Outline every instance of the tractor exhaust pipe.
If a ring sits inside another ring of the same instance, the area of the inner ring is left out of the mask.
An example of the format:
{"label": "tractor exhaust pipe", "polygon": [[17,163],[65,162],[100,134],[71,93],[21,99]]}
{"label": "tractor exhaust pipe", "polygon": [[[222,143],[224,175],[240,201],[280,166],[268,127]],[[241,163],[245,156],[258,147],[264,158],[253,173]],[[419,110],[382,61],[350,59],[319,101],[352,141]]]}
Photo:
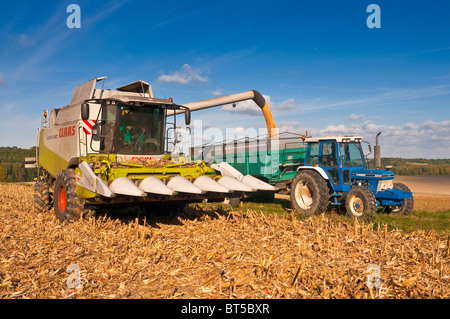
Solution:
{"label": "tractor exhaust pipe", "polygon": [[380,131],[376,136],[376,144],[374,148],[374,162],[375,168],[381,168],[381,160],[380,147],[378,142],[378,138],[381,133]]}

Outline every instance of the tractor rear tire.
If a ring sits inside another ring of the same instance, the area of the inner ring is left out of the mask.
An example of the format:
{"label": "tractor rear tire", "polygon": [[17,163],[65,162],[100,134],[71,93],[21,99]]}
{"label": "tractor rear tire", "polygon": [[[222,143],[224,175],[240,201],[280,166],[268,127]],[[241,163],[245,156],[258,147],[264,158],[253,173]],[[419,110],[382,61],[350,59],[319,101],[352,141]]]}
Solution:
{"label": "tractor rear tire", "polygon": [[[385,211],[393,215],[406,216],[410,214],[414,207],[414,201],[413,197],[405,199],[401,205],[387,206],[386,205]],[[411,192],[411,191],[405,184],[401,183],[394,183],[392,187],[401,190],[405,192]]]}
{"label": "tractor rear tire", "polygon": [[34,211],[37,213],[44,213],[48,212],[51,208],[51,203],[50,188],[49,184],[46,180],[42,178],[38,178],[35,183],[34,188]]}
{"label": "tractor rear tire", "polygon": [[328,206],[329,198],[329,189],[326,181],[324,178],[314,171],[305,170],[297,173],[292,182],[290,195],[291,199],[292,209],[296,212],[310,216],[314,215],[318,215],[324,212]]}
{"label": "tractor rear tire", "polygon": [[84,210],[82,202],[76,191],[75,169],[67,169],[59,172],[56,179],[55,183],[54,192],[54,209],[56,218],[63,222],[71,222],[79,219],[82,214]]}
{"label": "tractor rear tire", "polygon": [[371,212],[376,212],[377,208],[377,202],[375,196],[369,188],[365,186],[355,186],[350,189],[345,198],[345,202],[346,212],[348,216],[361,220],[365,217],[366,213]]}

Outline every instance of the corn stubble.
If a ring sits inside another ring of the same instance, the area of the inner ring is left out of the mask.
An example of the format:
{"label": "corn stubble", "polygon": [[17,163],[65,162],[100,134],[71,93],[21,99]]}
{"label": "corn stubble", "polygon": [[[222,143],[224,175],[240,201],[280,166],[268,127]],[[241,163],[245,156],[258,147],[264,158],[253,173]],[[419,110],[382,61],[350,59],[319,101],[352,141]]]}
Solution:
{"label": "corn stubble", "polygon": [[[254,211],[228,211],[189,207],[181,213],[166,217],[154,214],[110,215],[92,216],[73,223],[59,223],[51,212],[39,215],[33,212],[33,188],[26,185],[0,184],[0,298],[243,298],[446,298],[450,298],[449,244],[450,238],[431,231],[406,232],[379,227],[372,224],[336,222],[326,215],[300,220],[289,215],[283,216],[269,215]],[[371,264],[379,265],[381,282],[379,288],[367,288],[367,267]],[[77,264],[80,270],[80,282],[77,288],[69,288],[67,266]]]}

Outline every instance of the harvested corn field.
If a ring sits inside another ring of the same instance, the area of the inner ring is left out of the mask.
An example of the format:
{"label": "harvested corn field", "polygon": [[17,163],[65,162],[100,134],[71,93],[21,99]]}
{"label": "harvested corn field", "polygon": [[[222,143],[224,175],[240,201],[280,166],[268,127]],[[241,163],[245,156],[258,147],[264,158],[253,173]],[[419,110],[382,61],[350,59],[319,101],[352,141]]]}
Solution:
{"label": "harvested corn field", "polygon": [[[280,216],[250,211],[189,207],[182,212],[167,216],[149,213],[143,214],[117,215],[109,214],[86,218],[73,223],[59,223],[52,213],[36,214],[32,210],[33,188],[28,185],[0,184],[0,298],[253,298],[450,298],[450,237],[430,231],[404,232],[362,223],[337,222],[324,215],[303,220],[295,219],[290,215]],[[373,271],[371,264],[379,268],[379,273]],[[68,268],[80,273],[67,273]],[[368,276],[372,285],[367,284]]]}

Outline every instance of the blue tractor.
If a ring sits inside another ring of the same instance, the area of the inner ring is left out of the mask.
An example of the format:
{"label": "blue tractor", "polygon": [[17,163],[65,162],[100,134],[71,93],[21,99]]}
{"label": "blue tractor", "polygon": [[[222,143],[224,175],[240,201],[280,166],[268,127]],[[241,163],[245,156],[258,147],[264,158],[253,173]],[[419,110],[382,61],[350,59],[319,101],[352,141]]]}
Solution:
{"label": "blue tractor", "polygon": [[383,169],[370,169],[361,145],[362,137],[344,136],[331,136],[317,138],[305,137],[303,138],[307,148],[304,165],[298,167],[297,172],[290,187],[290,194],[293,211],[309,215],[319,214],[326,210],[329,204],[344,210],[350,216],[362,220],[368,212],[377,212],[378,207],[383,207],[385,211],[399,215],[407,215],[412,211],[414,204],[413,196],[409,188],[401,183],[394,183],[394,172]]}

